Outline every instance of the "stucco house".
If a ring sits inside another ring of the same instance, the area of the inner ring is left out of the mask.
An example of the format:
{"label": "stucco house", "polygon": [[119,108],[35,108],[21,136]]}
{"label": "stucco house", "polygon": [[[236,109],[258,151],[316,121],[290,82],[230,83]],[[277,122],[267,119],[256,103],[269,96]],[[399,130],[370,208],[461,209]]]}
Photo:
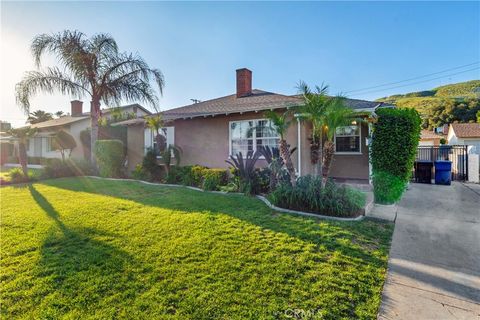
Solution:
{"label": "stucco house", "polygon": [[449,145],[467,145],[472,147],[468,149],[470,153],[480,154],[480,123],[452,123],[449,127],[447,139]]}
{"label": "stucco house", "polygon": [[440,144],[440,140],[445,137],[433,131],[429,130],[421,130],[420,140],[419,142],[419,146],[439,146]]}
{"label": "stucco house", "polygon": [[[71,114],[59,118],[30,125],[39,131],[35,136],[29,140],[26,146],[27,150],[27,156],[31,157],[54,158],[61,158],[61,152],[52,149],[52,135],[59,130],[63,130],[69,133],[75,139],[77,147],[72,150],[71,157],[78,159],[83,159],[85,154],[83,148],[80,138],[80,132],[91,127],[89,112],[83,112],[83,102],[76,100],[71,101]],[[133,117],[142,117],[152,113],[138,104],[132,104],[115,108],[105,109],[101,110],[101,116],[106,119],[112,118],[114,114],[122,113],[131,115]]]}
{"label": "stucco house", "polygon": [[[228,168],[225,160],[241,151],[244,155],[249,151],[254,151],[260,146],[278,146],[279,137],[268,129],[269,123],[264,116],[264,111],[269,110],[284,112],[288,109],[301,105],[304,101],[297,95],[286,95],[252,88],[252,72],[246,68],[236,70],[236,92],[230,95],[196,103],[162,112],[167,125],[166,130],[167,144],[174,144],[180,147],[183,152],[180,165],[200,165],[217,168]],[[350,126],[339,129],[335,138],[336,148],[331,176],[340,179],[349,179],[368,182],[370,173],[368,144],[369,130],[368,122],[357,124],[354,120]],[[154,146],[154,133],[146,127],[144,119],[139,118],[116,123],[128,127],[128,165],[130,170],[140,163],[147,149]],[[286,135],[286,139],[292,148],[297,146],[297,150],[292,157],[297,175],[305,175],[314,172],[310,159],[309,138],[311,129],[307,124],[294,120]],[[367,118],[374,114],[376,108],[383,107],[383,103],[352,99],[346,99],[348,106],[364,114]],[[261,159],[259,165],[265,165]]]}

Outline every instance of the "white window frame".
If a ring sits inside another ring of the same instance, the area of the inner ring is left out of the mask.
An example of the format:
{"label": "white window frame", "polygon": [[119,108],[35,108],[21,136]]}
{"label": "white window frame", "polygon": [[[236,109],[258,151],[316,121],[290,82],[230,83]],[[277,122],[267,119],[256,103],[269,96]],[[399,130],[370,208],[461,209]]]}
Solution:
{"label": "white window frame", "polygon": [[359,137],[359,151],[353,152],[346,152],[338,151],[337,153],[336,146],[336,142],[337,136],[336,131],[335,129],[334,138],[334,143],[335,153],[333,154],[340,155],[361,155],[362,153],[362,129],[361,125],[357,123],[358,124],[352,124],[345,127],[353,126],[357,126],[359,130],[357,131],[359,132],[358,135],[342,136],[340,137]]}
{"label": "white window frame", "polygon": [[[175,143],[175,127],[173,126],[168,126],[160,128],[166,130],[166,135],[167,142],[166,140],[167,145],[174,145]],[[149,130],[149,145],[145,145],[144,150],[144,154],[146,154],[149,147],[150,148],[154,148],[156,132],[153,130],[149,128],[145,128],[144,130]],[[169,130],[172,136],[168,139],[168,132]],[[157,160],[163,158],[159,155],[157,155]],[[172,158],[175,158],[173,151],[172,153]],[[144,137],[146,138],[145,134],[144,132]]]}
{"label": "white window frame", "polygon": [[[253,121],[255,122],[262,121],[270,121],[269,119],[263,118],[258,118],[260,119],[255,119],[235,120],[229,121],[228,128],[229,137],[228,135],[229,143],[229,158],[230,158],[235,155],[232,155],[232,133],[231,124],[234,123]],[[257,149],[256,124],[253,129],[254,129],[253,133],[252,134],[253,138],[251,138],[253,141],[253,152],[257,151]],[[280,135],[276,135],[278,136],[267,137],[257,138],[260,139],[277,139],[280,141],[281,138]],[[264,159],[264,157],[260,155],[259,159]],[[242,156],[244,156],[244,158],[246,158],[246,154]]]}

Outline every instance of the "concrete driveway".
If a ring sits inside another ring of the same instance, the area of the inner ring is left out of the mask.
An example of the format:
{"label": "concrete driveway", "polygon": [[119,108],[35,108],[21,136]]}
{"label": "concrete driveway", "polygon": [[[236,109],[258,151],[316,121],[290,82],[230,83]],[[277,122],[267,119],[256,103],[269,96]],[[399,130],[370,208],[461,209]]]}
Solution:
{"label": "concrete driveway", "polygon": [[454,182],[451,186],[412,184],[399,204],[389,261],[389,268],[382,298],[382,302],[378,318],[383,320],[388,319],[480,319],[480,185],[466,185]]}

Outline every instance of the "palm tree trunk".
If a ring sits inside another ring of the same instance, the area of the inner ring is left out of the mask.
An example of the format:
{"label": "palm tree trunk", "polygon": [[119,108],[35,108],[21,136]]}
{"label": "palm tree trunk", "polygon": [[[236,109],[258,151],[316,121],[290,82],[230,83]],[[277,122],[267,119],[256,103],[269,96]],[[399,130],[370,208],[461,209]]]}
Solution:
{"label": "palm tree trunk", "polygon": [[326,183],[328,178],[331,165],[334,153],[334,143],[328,140],[324,142],[323,149],[323,166],[322,168],[323,182],[324,186]]}
{"label": "palm tree trunk", "polygon": [[280,141],[280,149],[281,155],[285,162],[286,167],[289,174],[292,185],[295,186],[296,178],[295,171],[291,158],[291,156],[288,144],[287,144],[286,140],[282,139]]}
{"label": "palm tree trunk", "polygon": [[99,126],[98,122],[100,114],[100,104],[99,100],[95,99],[93,99],[91,103],[91,135],[90,154],[90,158],[93,166],[96,167],[96,161],[94,152],[96,141],[98,140]]}
{"label": "palm tree trunk", "polygon": [[25,141],[19,141],[19,152],[18,156],[19,158],[19,162],[21,166],[25,177],[28,178],[27,156],[26,150]]}

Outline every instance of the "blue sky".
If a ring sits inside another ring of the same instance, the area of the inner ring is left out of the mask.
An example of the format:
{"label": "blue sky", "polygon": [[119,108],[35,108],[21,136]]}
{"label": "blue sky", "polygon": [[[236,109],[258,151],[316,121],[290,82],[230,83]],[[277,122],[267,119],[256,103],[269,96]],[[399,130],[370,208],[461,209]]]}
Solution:
{"label": "blue sky", "polygon": [[[313,85],[324,82],[330,85],[331,93],[344,92],[410,78],[480,61],[480,2],[263,2],[259,3],[243,2],[113,2],[9,3],[1,2],[2,65],[1,80],[1,119],[11,121],[17,125],[22,124],[25,118],[14,101],[14,86],[21,78],[24,71],[32,69],[33,64],[29,51],[29,43],[36,34],[56,32],[66,29],[77,29],[89,35],[100,32],[110,33],[117,41],[122,51],[139,52],[151,66],[162,70],[166,80],[165,92],[161,102],[161,109],[167,109],[190,103],[191,98],[204,100],[233,93],[235,86],[235,68],[246,67],[253,71],[253,83],[255,88],[293,95],[299,79]],[[373,99],[392,94],[427,89],[443,84],[480,78],[480,70],[475,70],[427,82],[390,90],[351,94],[354,98]],[[33,100],[32,109],[41,109],[53,112],[58,110],[69,111],[69,97],[42,95]],[[470,69],[479,64],[437,75],[442,76]]]}

